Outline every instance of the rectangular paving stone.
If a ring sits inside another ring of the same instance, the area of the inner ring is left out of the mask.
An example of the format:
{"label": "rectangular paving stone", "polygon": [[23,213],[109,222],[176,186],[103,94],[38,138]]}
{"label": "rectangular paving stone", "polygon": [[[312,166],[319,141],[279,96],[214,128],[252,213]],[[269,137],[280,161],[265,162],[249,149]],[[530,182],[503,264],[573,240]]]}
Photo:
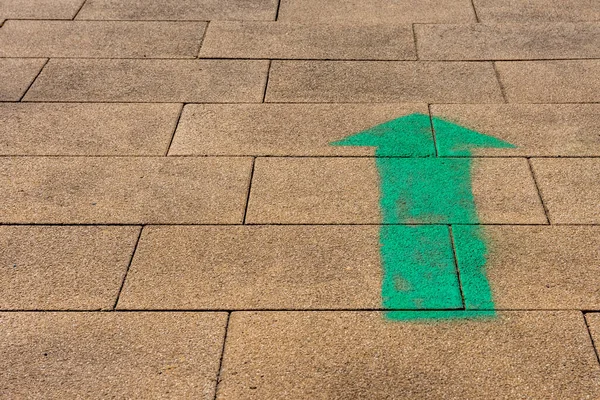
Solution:
{"label": "rectangular paving stone", "polygon": [[58,310],[65,309],[86,310],[111,309],[115,302],[139,233],[140,227],[104,226],[0,226],[0,263],[3,267],[3,272],[0,276],[0,309]]}
{"label": "rectangular paving stone", "polygon": [[483,22],[524,22],[528,23],[542,21],[563,22],[578,21],[600,21],[600,3],[593,0],[472,0],[479,18]]}
{"label": "rectangular paving stone", "polygon": [[515,396],[532,399],[556,398],[557,393],[566,398],[595,398],[600,396],[600,372],[581,312],[566,312],[506,312],[491,320],[464,320],[430,323],[390,321],[377,312],[234,312],[231,317],[217,395],[217,399],[279,399],[283,398],[314,399],[378,399],[401,398],[436,399],[447,398],[489,399]]}
{"label": "rectangular paving stone", "polygon": [[385,0],[377,0],[366,2],[335,0],[282,0],[277,20],[286,21],[299,21],[308,22],[321,21],[329,23],[346,22],[352,22],[362,24],[374,22],[391,23],[436,22],[475,22],[475,17],[470,1],[462,0],[450,0],[442,2],[431,0],[418,1],[414,0],[393,1]]}
{"label": "rectangular paving stone", "polygon": [[134,158],[80,157],[7,157],[0,160],[0,189],[3,194],[3,207],[0,211],[0,222],[13,223],[110,223],[141,224],[164,223],[242,223],[252,160],[243,158],[175,158],[153,157]]}
{"label": "rectangular paving stone", "polygon": [[206,24],[199,22],[155,22],[103,21],[8,21],[3,27],[0,33],[0,57],[73,57],[126,58],[196,58]]}
{"label": "rectangular paving stone", "polygon": [[30,101],[51,101],[166,102],[261,102],[263,95],[269,61],[265,60],[129,60],[87,59],[51,59],[24,99]]}
{"label": "rectangular paving stone", "polygon": [[[432,116],[456,123],[487,135],[493,136],[516,146],[516,148],[474,148],[473,153],[478,156],[600,156],[600,121],[598,117],[600,110],[600,104],[499,104],[495,105],[431,105]],[[452,155],[440,150],[439,155]]]}
{"label": "rectangular paving stone", "polygon": [[600,199],[600,158],[573,158],[571,159],[532,159],[532,165],[541,194],[543,200],[548,210],[550,220],[554,223],[569,223],[596,224],[600,223],[600,207],[598,199]]}
{"label": "rectangular paving stone", "polygon": [[[380,182],[374,158],[258,158],[256,161],[246,221],[250,223],[315,224],[376,224],[382,221],[379,204],[380,194]],[[403,223],[538,223],[545,224],[546,220],[526,159],[474,159],[471,171],[473,183],[472,190],[478,218],[456,217],[452,221],[439,215],[424,216],[420,219],[399,221]],[[466,159],[436,159],[458,169],[468,167],[470,161]],[[406,169],[411,167],[415,161],[426,162],[431,159],[404,159],[391,160],[399,167]],[[430,177],[420,177],[425,182],[436,182],[437,171],[432,167]],[[462,206],[453,199],[445,199],[449,210]],[[420,182],[414,182],[414,189],[419,190]],[[403,204],[407,204],[412,200],[402,198]],[[419,203],[421,208],[427,206]]]}
{"label": "rectangular paving stone", "polygon": [[[311,155],[317,156],[336,155],[374,155],[374,148],[368,147],[334,146],[329,143],[393,119],[416,112],[428,114],[427,105],[423,104],[222,104],[187,104],[184,109],[168,154],[173,155]],[[398,148],[397,155],[407,155],[406,149]]]}
{"label": "rectangular paving stone", "polygon": [[251,58],[321,59],[361,59],[412,60],[416,59],[414,40],[411,25],[373,24],[360,25],[344,23],[335,25],[319,23],[315,24],[251,21],[213,21],[202,44],[200,57]]}
{"label": "rectangular paving stone", "polygon": [[198,20],[202,21],[217,20],[274,20],[278,4],[278,0],[246,0],[242,1],[234,0],[133,0],[124,2],[120,0],[88,0],[78,15],[76,19],[109,20]]}
{"label": "rectangular paving stone", "polygon": [[3,0],[0,4],[0,17],[7,19],[72,19],[76,14],[85,0]]}
{"label": "rectangular paving stone", "polygon": [[0,101],[19,101],[23,95],[44,65],[47,59],[30,59],[8,58],[0,58]]}
{"label": "rectangular paving stone", "polygon": [[520,24],[508,23],[506,24],[455,24],[449,25],[419,24],[415,25],[419,58],[425,60],[500,60],[596,58],[600,56],[600,23],[548,23]]}
{"label": "rectangular paving stone", "polygon": [[178,104],[112,104],[34,103],[2,103],[0,107],[0,154],[9,155],[165,155],[182,106]]}
{"label": "rectangular paving stone", "polygon": [[273,61],[272,63],[266,97],[267,102],[411,102],[486,103],[503,102],[500,88],[491,63],[433,62],[391,62],[347,61]]}
{"label": "rectangular paving stone", "polygon": [[509,102],[522,103],[565,103],[600,102],[600,60],[561,60],[559,61],[549,61],[497,62],[496,65]]}
{"label": "rectangular paving stone", "polygon": [[8,398],[39,398],[49,399],[82,398],[90,399],[113,398],[184,398],[213,399],[227,317],[225,313],[66,313],[0,313],[0,331],[3,338],[0,344],[0,376],[4,395]]}

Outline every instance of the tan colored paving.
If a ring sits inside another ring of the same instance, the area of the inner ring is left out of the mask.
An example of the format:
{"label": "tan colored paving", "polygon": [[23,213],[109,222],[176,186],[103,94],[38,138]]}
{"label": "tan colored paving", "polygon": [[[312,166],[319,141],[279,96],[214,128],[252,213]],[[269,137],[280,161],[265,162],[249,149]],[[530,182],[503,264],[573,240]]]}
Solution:
{"label": "tan colored paving", "polygon": [[3,339],[0,344],[0,377],[3,395],[9,398],[51,399],[80,398],[98,399],[111,398],[182,398],[213,399],[227,315],[223,313],[170,313],[1,313],[0,318],[0,329]]}
{"label": "tan colored paving", "polygon": [[85,0],[3,0],[0,4],[0,17],[8,19],[10,18],[33,19],[71,19],[74,17]]}
{"label": "tan colored paving", "polygon": [[49,101],[168,102],[261,102],[263,95],[269,61],[255,60],[169,60],[51,59],[25,97],[25,101]]}
{"label": "tan colored paving", "polygon": [[509,102],[522,103],[565,103],[600,102],[600,60],[562,60],[560,61],[551,61],[497,62],[496,65]]}
{"label": "tan colored paving", "polygon": [[424,62],[383,62],[323,61],[273,61],[266,96],[266,102],[410,102],[485,103],[502,102],[502,95],[491,63],[456,62],[452,63]]}
{"label": "tan colored paving", "polygon": [[1,103],[0,108],[0,154],[11,155],[165,155],[182,105],[174,104],[113,104],[33,103]]}
{"label": "tan colored paving", "polygon": [[423,60],[504,60],[596,58],[600,57],[600,23],[548,23],[540,24],[523,23],[517,24],[513,23],[501,24],[415,24],[415,32],[417,40],[419,58]]}
{"label": "tan colored paving", "polygon": [[525,22],[527,23],[545,21],[560,22],[583,21],[600,21],[600,4],[592,0],[473,0],[474,5],[479,19],[483,22]]}
{"label": "tan colored paving", "polygon": [[[473,148],[473,154],[480,156],[600,156],[600,121],[598,117],[600,110],[600,104],[500,104],[496,105],[431,105],[432,116],[447,120],[513,144],[517,148]],[[439,155],[452,155],[443,153]]]}
{"label": "tan colored paving", "polygon": [[[333,146],[329,143],[393,119],[416,112],[427,114],[427,105],[423,104],[234,104],[190,104],[185,106],[168,155],[277,155],[350,156],[354,155],[369,156],[374,155],[374,148],[363,147]],[[396,156],[410,155],[406,149],[398,148]]]}
{"label": "tan colored paving", "polygon": [[0,223],[125,223],[130,224],[167,223],[242,223],[252,160],[243,158],[161,158],[59,157],[9,158],[0,159],[0,189],[3,194],[3,208],[0,212]]}
{"label": "tan colored paving", "polygon": [[19,101],[44,65],[47,59],[29,59],[7,58],[0,58],[0,101]]}
{"label": "tan colored paving", "polygon": [[85,310],[111,309],[115,302],[129,263],[139,233],[140,227],[94,226],[0,226],[0,263],[3,267],[3,272],[0,276],[0,309],[9,310],[25,309],[34,310],[62,309]]}
{"label": "tan colored paving", "polygon": [[416,55],[412,28],[410,24],[393,25],[387,24],[359,25],[350,23],[334,24],[312,24],[277,22],[246,21],[214,21],[210,26],[203,43],[199,57],[249,58],[329,59],[359,59],[416,60]]}
{"label": "tan colored paving", "polygon": [[486,399],[519,396],[533,399],[564,398],[594,398],[600,396],[600,372],[581,312],[504,313],[494,320],[439,322],[435,324],[386,321],[380,313],[360,312],[329,313],[299,312],[235,313],[231,317],[217,399],[281,399],[368,398],[372,399],[405,398],[435,399],[444,398]]}
{"label": "tan colored paving", "polygon": [[590,333],[594,342],[595,348],[596,346],[597,352],[600,348],[600,313],[586,313],[585,316],[586,321],[589,327]]}
{"label": "tan colored paving", "polygon": [[201,22],[164,22],[98,21],[8,21],[3,27],[0,36],[0,57],[84,57],[117,58],[195,58],[198,53],[206,24]]}
{"label": "tan colored paving", "polygon": [[598,203],[600,196],[600,158],[581,158],[565,159],[549,158],[547,159],[533,159],[532,164],[544,203],[548,209],[550,220],[554,223],[563,223],[600,224],[600,207]]}

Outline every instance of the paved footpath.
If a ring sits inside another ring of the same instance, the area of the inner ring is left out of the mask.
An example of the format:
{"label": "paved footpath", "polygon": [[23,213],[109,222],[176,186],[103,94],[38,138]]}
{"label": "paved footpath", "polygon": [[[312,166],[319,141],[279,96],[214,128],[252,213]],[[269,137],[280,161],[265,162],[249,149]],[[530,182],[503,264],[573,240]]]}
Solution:
{"label": "paved footpath", "polygon": [[600,286],[600,1],[589,0],[33,0],[0,0],[0,399],[600,399]]}

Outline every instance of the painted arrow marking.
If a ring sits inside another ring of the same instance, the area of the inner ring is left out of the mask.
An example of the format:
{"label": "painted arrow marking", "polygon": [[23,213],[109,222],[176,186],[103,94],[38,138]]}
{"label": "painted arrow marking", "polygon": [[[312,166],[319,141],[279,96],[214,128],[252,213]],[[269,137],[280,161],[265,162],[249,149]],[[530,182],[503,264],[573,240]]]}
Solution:
{"label": "painted arrow marking", "polygon": [[[389,311],[386,316],[391,319],[416,319],[459,318],[467,315],[465,310],[493,310],[491,291],[485,273],[486,246],[479,223],[471,183],[471,150],[476,147],[506,148],[514,145],[443,120],[416,113],[384,123],[330,144],[341,146],[375,147],[375,160],[380,180],[380,208],[383,224],[380,229],[380,249],[383,271],[382,294],[383,308],[394,310],[424,310],[424,312]],[[460,273],[455,265],[454,255],[451,249],[451,234],[460,246]],[[435,141],[431,131],[432,124],[435,131]],[[468,224],[451,228],[451,224]]]}

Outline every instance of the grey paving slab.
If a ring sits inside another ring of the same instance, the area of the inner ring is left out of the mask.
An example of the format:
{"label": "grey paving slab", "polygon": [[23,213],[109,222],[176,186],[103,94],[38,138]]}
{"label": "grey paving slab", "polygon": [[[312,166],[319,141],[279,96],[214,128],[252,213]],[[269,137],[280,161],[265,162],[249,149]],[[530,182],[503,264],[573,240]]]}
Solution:
{"label": "grey paving slab", "polygon": [[0,189],[3,193],[3,208],[0,212],[0,222],[19,223],[139,223],[241,223],[246,201],[251,165],[251,160],[243,158],[182,158],[146,157],[139,158],[117,157],[7,157],[0,159]]}
{"label": "grey paving slab", "polygon": [[308,59],[415,60],[416,56],[412,28],[410,24],[370,24],[366,25],[350,23],[332,24],[316,23],[298,23],[251,21],[213,21],[201,46],[200,57],[295,59]]}
{"label": "grey paving slab", "polygon": [[195,58],[198,53],[206,24],[202,22],[167,22],[113,21],[8,21],[0,32],[0,57],[71,57],[128,58]]}
{"label": "grey paving slab", "polygon": [[600,223],[600,179],[600,159],[595,158],[549,159],[532,159],[532,165],[544,203],[548,209],[550,220],[555,223],[569,223],[596,224]]}
{"label": "grey paving slab", "polygon": [[146,399],[177,398],[213,399],[227,316],[222,313],[3,313],[0,316],[0,329],[3,339],[0,344],[0,377],[3,395],[7,398],[51,399],[79,398],[94,399],[117,398],[142,398]]}
{"label": "grey paving slab", "polygon": [[462,0],[450,0],[442,2],[431,0],[418,1],[414,0],[395,1],[383,0],[375,0],[367,2],[336,0],[282,0],[277,20],[286,21],[294,20],[306,22],[321,21],[329,23],[344,22],[353,22],[359,24],[375,22],[393,23],[434,22],[475,22],[475,17],[470,1]]}
{"label": "grey paving slab", "polygon": [[44,65],[47,59],[30,59],[8,58],[0,58],[0,101],[19,101],[23,95]]}
{"label": "grey paving slab", "polygon": [[[600,110],[600,104],[499,104],[497,105],[431,105],[431,111],[433,116],[462,125],[474,130],[500,139],[516,146],[516,148],[474,148],[473,153],[478,156],[600,156],[600,121],[598,117]],[[457,155],[450,151],[445,151],[442,147],[439,151],[440,155]],[[438,131],[438,141],[444,140]]]}
{"label": "grey paving slab", "polygon": [[489,24],[418,24],[414,26],[417,39],[419,58],[423,60],[505,60],[598,58],[600,54],[600,23],[503,23]]}
{"label": "grey paving slab", "polygon": [[94,104],[56,103],[0,103],[0,154],[7,155],[165,155],[182,106],[178,104],[116,104],[98,103]]}
{"label": "grey paving slab", "polygon": [[[233,104],[190,104],[185,106],[169,152],[170,155],[317,155],[374,155],[374,148],[364,147],[333,146],[329,143],[393,119],[416,112],[428,114],[427,105],[423,104]],[[397,156],[410,155],[410,149],[397,148]]]}
{"label": "grey paving slab", "polygon": [[505,61],[496,63],[500,78],[505,90],[509,102],[522,103],[565,103],[600,102],[600,60],[562,60],[558,61],[531,61],[515,62]]}
{"label": "grey paving slab", "polygon": [[[367,223],[381,223],[381,218],[379,206],[380,190],[380,180],[374,159],[370,158],[257,158],[255,167],[246,221],[250,223],[317,224],[340,223],[344,224]],[[473,161],[472,173],[472,191],[480,223],[547,223],[526,159],[478,159]],[[418,221],[406,220],[402,222],[439,223],[474,223],[472,219],[449,220],[442,215],[422,216]],[[466,168],[469,162],[465,159],[450,159],[442,162],[454,165],[454,168]],[[408,168],[416,159],[395,159],[393,163],[402,169]],[[436,182],[436,168],[431,167],[431,177],[418,177],[426,182]],[[415,188],[421,185],[420,181],[414,181]],[[408,204],[411,199],[402,199]],[[429,162],[425,159],[417,162]]]}
{"label": "grey paving slab", "polygon": [[66,310],[88,310],[111,309],[115,302],[141,228],[137,227],[97,226],[0,226],[0,263],[3,267],[3,272],[0,276],[0,309],[9,310]]}
{"label": "grey paving slab", "polygon": [[600,4],[594,0],[472,0],[479,18],[483,22],[524,22],[528,23],[542,21],[551,21],[555,22],[566,21],[600,21]]}
{"label": "grey paving slab", "polygon": [[0,4],[0,17],[7,19],[13,18],[20,19],[73,19],[85,0],[3,0]]}
{"label": "grey paving slab", "polygon": [[89,59],[52,59],[48,63],[24,99],[28,101],[52,101],[165,102],[262,102],[269,61],[264,60],[129,60]]}
{"label": "grey paving slab", "polygon": [[165,0],[161,1],[151,0],[134,0],[125,2],[118,0],[88,0],[78,15],[76,19],[109,20],[199,20],[203,21],[216,20],[274,20],[278,4],[278,0],[246,0],[242,1],[232,0]]}
{"label": "grey paving slab", "polygon": [[230,321],[217,399],[342,399],[361,398],[378,399],[401,398],[436,399],[480,399],[521,397],[533,399],[566,398],[594,398],[600,396],[600,372],[581,312],[506,312],[491,320],[462,320],[432,323],[405,322],[385,320],[382,314],[371,312],[295,312],[233,313]]}
{"label": "grey paving slab", "polygon": [[271,68],[266,97],[266,102],[413,102],[486,103],[503,102],[501,92],[491,63],[437,62],[424,62],[322,61],[273,61]]}

